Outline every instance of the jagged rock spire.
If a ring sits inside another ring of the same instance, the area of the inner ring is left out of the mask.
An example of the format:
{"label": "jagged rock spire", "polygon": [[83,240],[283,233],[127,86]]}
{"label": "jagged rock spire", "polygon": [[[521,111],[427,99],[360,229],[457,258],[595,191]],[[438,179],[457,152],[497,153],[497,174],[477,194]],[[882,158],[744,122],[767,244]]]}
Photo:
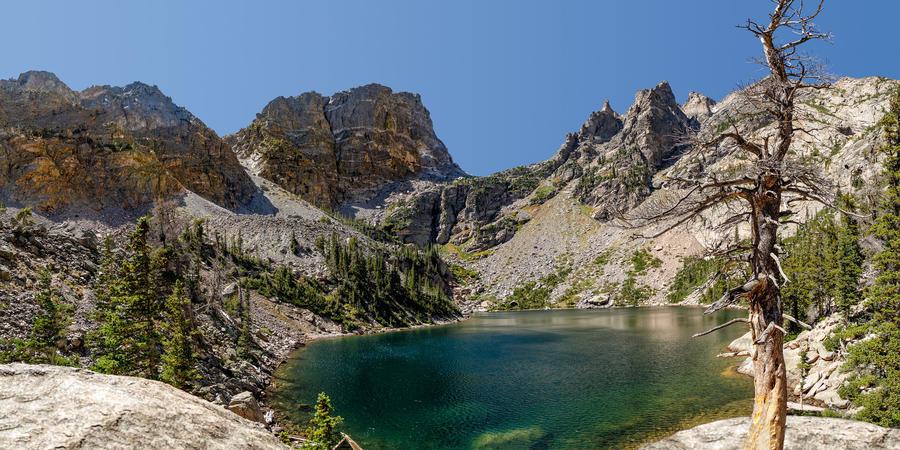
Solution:
{"label": "jagged rock spire", "polygon": [[608,100],[605,100],[601,109],[592,113],[584,123],[581,128],[578,134],[579,141],[588,141],[596,143],[606,142],[610,139],[622,129],[622,121],[611,107]]}
{"label": "jagged rock spire", "polygon": [[677,102],[668,82],[663,80],[654,88],[641,90],[636,93],[635,102],[626,113],[623,119],[623,133],[615,138],[614,144],[627,148],[636,148],[641,152],[648,163],[657,170],[678,150],[677,136],[682,135],[691,125],[690,119],[686,116]]}
{"label": "jagged rock spire", "polygon": [[608,99],[605,99],[603,105],[601,112],[604,112],[615,113],[611,107]]}

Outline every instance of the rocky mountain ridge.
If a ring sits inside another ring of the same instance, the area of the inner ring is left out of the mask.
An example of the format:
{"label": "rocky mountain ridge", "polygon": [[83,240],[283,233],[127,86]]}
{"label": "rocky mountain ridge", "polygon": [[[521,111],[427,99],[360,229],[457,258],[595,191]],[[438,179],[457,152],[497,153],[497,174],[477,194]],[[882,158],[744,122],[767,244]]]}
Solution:
{"label": "rocky mountain ridge", "polygon": [[257,193],[253,184],[228,146],[209,128],[185,109],[177,106],[156,87],[134,82],[124,87],[96,86],[77,92],[71,90],[53,74],[46,72],[25,72],[16,79],[0,81],[0,186],[7,203],[28,205],[49,212],[115,209],[136,209],[147,206],[157,199],[189,190],[223,207],[234,209],[249,205]]}
{"label": "rocky mountain ridge", "polygon": [[[720,210],[655,239],[635,238],[654,230],[631,230],[612,219],[661,200],[678,186],[671,181],[688,175],[705,174],[713,179],[735,172],[743,163],[729,146],[703,150],[691,147],[688,141],[734,126],[755,137],[768,130],[772,120],[734,93],[718,103],[694,92],[683,106],[677,104],[667,82],[653,88],[638,92],[633,106],[621,116],[606,106],[591,114],[578,132],[570,134],[553,157],[544,162],[482,178],[469,179],[400,197],[373,217],[413,243],[430,242],[450,246],[449,252],[480,274],[487,306],[512,294],[513,288],[533,281],[551,290],[551,304],[564,299],[566,305],[612,304],[621,295],[623,283],[631,278],[644,289],[639,302],[665,303],[668,286],[686,257],[703,255],[734,234],[734,227],[716,229],[727,214]],[[802,116],[812,132],[796,139],[797,157],[817,159],[834,188],[872,200],[878,195],[874,183],[880,170],[875,149],[880,144],[876,124],[885,111],[889,92],[897,82],[877,77],[858,79],[845,78],[835,82],[832,88],[806,94],[801,104]],[[644,273],[629,276],[631,257],[638,251],[646,251],[661,262]],[[458,200],[463,185],[479,186],[469,200]],[[814,214],[818,206],[802,203],[801,220]],[[556,280],[551,287],[541,281],[546,276]],[[565,271],[562,281],[550,275]]]}
{"label": "rocky mountain ridge", "polygon": [[[176,232],[196,218],[204,218],[208,233],[240,239],[247,252],[263,262],[285,266],[295,277],[326,281],[325,256],[316,242],[332,235],[344,243],[355,237],[364,248],[400,247],[374,238],[375,230],[423,246],[436,244],[453,263],[454,273],[477,286],[457,290],[456,300],[470,310],[520,307],[522,298],[541,300],[540,307],[590,307],[665,303],[673,278],[690,257],[702,256],[743,231],[740,226],[716,227],[726,216],[721,210],[652,240],[613,222],[619,213],[636,210],[678,188],[679,175],[703,173],[712,178],[739,171],[743,162],[728,145],[707,151],[685,145],[684,135],[711,133],[734,126],[755,137],[765,133],[772,120],[734,94],[717,103],[697,93],[680,106],[667,82],[637,93],[634,104],[621,116],[605,103],[546,161],[484,177],[464,177],[434,133],[419,97],[372,85],[326,97],[314,93],[273,100],[251,126],[223,140],[154,87],[137,83],[122,88],[96,87],[75,93],[50,73],[30,72],[0,85],[0,198],[14,206],[0,216],[0,297],[10,308],[0,309],[0,337],[23,337],[35,310],[34,295],[40,266],[57,267],[53,283],[75,310],[74,323],[61,349],[80,353],[94,303],[90,286],[99,264],[97,243],[104,235],[120,236],[130,219],[98,221],[88,212],[109,209],[149,211]],[[895,81],[879,78],[841,79],[831,87],[802,99],[816,130],[796,142],[799,155],[816,159],[835,185],[864,199],[877,197],[879,135],[876,126]],[[209,383],[196,393],[224,405],[243,390],[260,396],[278,362],[310,336],[343,332],[340,325],[308,310],[255,292],[251,295],[253,334],[262,344],[259,368],[234,358],[235,321],[209,313],[198,324],[216,345],[208,351],[204,375]],[[827,389],[837,382],[836,362],[820,357],[815,382],[798,381],[800,392],[829,400]],[[29,206],[46,216],[26,225],[13,216]],[[309,199],[323,208],[347,207],[358,215],[355,222],[307,203]],[[212,296],[234,297],[236,284],[214,285]],[[697,303],[706,284],[687,297],[686,303]],[[818,208],[803,204],[801,217],[810,217]],[[200,270],[208,278],[216,270],[210,262]]]}

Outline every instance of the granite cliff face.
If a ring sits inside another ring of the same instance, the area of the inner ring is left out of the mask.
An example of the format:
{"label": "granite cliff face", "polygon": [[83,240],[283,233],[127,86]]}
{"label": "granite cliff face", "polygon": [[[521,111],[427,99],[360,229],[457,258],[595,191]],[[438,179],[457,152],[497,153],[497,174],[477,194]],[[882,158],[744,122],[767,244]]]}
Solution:
{"label": "granite cliff face", "polygon": [[466,175],[452,160],[447,149],[434,133],[430,116],[419,95],[407,93],[395,93],[389,88],[374,83],[335,94],[329,98],[313,92],[293,97],[279,97],[269,103],[249,126],[228,138],[235,151],[253,174],[261,176],[319,206],[336,208],[347,202],[371,198],[391,183],[413,179],[447,181]]}
{"label": "granite cliff face", "polygon": [[53,74],[45,72],[27,72],[12,80],[0,81],[0,188],[10,202],[32,205],[47,211],[61,211],[71,207],[86,207],[97,210],[111,207],[128,209],[144,206],[156,199],[187,189],[223,207],[236,208],[249,202],[255,193],[254,186],[227,145],[210,129],[185,109],[177,106],[156,87],[136,82],[124,87],[96,86],[80,92],[72,91]]}

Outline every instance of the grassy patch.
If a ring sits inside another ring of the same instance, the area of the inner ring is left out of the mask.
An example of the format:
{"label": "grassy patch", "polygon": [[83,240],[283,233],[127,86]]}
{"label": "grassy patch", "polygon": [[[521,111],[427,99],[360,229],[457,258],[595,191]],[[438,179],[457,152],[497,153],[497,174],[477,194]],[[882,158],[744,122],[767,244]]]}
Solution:
{"label": "grassy patch", "polygon": [[645,249],[640,249],[635,251],[630,260],[632,267],[630,274],[638,276],[643,275],[651,268],[657,268],[661,266],[662,262],[661,260],[653,255]]}
{"label": "grassy patch", "polygon": [[554,272],[544,276],[537,280],[528,282],[514,289],[513,293],[508,296],[495,306],[494,310],[514,310],[541,309],[551,307],[550,300],[550,296],[552,292],[571,272],[570,266],[567,265],[558,267]]}
{"label": "grassy patch", "polygon": [[468,252],[456,244],[448,243],[440,247],[446,252],[464,261],[470,262],[485,258],[493,253],[493,250],[483,250],[475,252]]}
{"label": "grassy patch", "polygon": [[539,187],[535,189],[532,195],[531,202],[533,204],[541,204],[556,194],[557,190],[554,186],[549,185],[545,185]]}
{"label": "grassy patch", "polygon": [[449,263],[449,267],[450,271],[453,276],[453,278],[459,282],[466,283],[478,279],[478,273],[475,271],[458,264]]}

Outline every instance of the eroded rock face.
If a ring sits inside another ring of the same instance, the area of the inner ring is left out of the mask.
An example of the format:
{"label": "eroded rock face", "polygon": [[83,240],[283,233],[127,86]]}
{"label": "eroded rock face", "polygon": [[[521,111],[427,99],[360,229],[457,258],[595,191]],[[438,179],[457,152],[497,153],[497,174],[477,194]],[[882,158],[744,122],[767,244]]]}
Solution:
{"label": "eroded rock face", "polygon": [[579,140],[583,142],[589,141],[593,143],[600,143],[607,142],[623,128],[623,124],[621,118],[612,109],[608,101],[605,101],[601,110],[593,112],[582,126],[578,133]]}
{"label": "eroded rock face", "polygon": [[60,448],[123,449],[134,448],[199,449],[235,449],[282,450],[288,448],[262,427],[235,414],[163,383],[139,378],[102,375],[85,370],[54,366],[11,364],[0,366],[0,448],[31,449]]}
{"label": "eroded rock face", "polygon": [[[900,449],[900,430],[885,428],[868,423],[841,419],[798,416],[788,416],[785,440],[785,448],[795,450],[815,450],[832,449],[855,450],[891,450]],[[750,418],[736,418],[713,422],[679,432],[663,440],[643,447],[644,450],[729,450],[742,448],[750,425]]]}
{"label": "eroded rock face", "polygon": [[667,163],[680,147],[679,141],[690,128],[690,121],[677,103],[668,82],[663,81],[654,88],[639,91],[631,108],[626,112],[623,123],[623,132],[610,142],[611,146],[622,148],[629,152],[638,150],[651,167],[657,169]]}
{"label": "eroded rock face", "polygon": [[124,87],[96,86],[80,92],[72,91],[53,74],[46,72],[26,72],[16,79],[0,81],[0,187],[12,201],[50,211],[61,210],[71,206],[86,206],[97,210],[109,207],[137,208],[186,188],[226,208],[236,208],[249,202],[255,193],[255,188],[229,147],[210,129],[185,109],[177,106],[156,87],[136,82]]}
{"label": "eroded rock face", "polygon": [[622,117],[620,130],[606,141],[598,141],[587,136],[582,132],[568,139],[555,158],[568,154],[568,159],[555,174],[565,181],[575,180],[574,194],[581,202],[594,208],[594,218],[606,222],[618,213],[635,207],[652,192],[651,179],[659,169],[672,163],[684,147],[683,142],[685,134],[692,129],[693,123],[681,110],[668,83],[663,81],[654,88],[637,91],[634,103]]}
{"label": "eroded rock face", "polygon": [[703,94],[695,92],[689,92],[687,101],[681,108],[685,115],[689,118],[701,122],[706,118],[713,114],[713,107],[715,106],[716,102]]}
{"label": "eroded rock face", "polygon": [[279,97],[268,104],[250,126],[229,137],[235,151],[253,172],[320,206],[336,207],[346,201],[369,197],[390,183],[407,179],[452,180],[465,174],[452,160],[445,146],[435,135],[429,113],[417,94],[396,93],[381,85],[371,84],[325,97],[317,93],[305,93],[295,97]]}

